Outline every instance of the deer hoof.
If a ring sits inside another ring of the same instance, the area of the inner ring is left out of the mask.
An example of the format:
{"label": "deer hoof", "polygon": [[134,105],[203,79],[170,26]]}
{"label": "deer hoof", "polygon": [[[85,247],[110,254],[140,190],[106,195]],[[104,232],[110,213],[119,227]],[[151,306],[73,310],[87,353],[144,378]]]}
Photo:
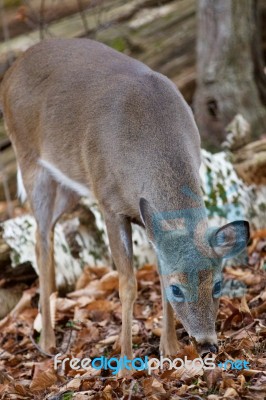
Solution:
{"label": "deer hoof", "polygon": [[56,348],[56,344],[55,335],[53,331],[49,334],[44,334],[42,333],[41,335],[39,344],[41,348],[45,353],[49,353],[50,354],[54,352]]}
{"label": "deer hoof", "polygon": [[177,340],[168,341],[162,340],[161,339],[160,346],[160,354],[162,354],[164,356],[175,356],[180,349],[180,346]]}

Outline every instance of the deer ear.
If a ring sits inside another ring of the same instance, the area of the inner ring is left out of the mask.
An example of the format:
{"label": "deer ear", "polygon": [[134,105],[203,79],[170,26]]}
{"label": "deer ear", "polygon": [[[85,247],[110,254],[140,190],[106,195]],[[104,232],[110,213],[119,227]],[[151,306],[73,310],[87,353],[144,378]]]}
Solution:
{"label": "deer ear", "polygon": [[250,235],[249,223],[246,221],[234,221],[216,230],[211,234],[210,241],[211,246],[216,254],[220,257],[225,258],[230,258],[235,256],[243,251],[246,247],[248,243]]}
{"label": "deer ear", "polygon": [[142,198],[140,198],[139,204],[139,208],[140,216],[147,232],[149,238],[152,239],[153,235],[152,236],[153,228],[153,215],[155,212],[155,211],[148,201],[146,199]]}

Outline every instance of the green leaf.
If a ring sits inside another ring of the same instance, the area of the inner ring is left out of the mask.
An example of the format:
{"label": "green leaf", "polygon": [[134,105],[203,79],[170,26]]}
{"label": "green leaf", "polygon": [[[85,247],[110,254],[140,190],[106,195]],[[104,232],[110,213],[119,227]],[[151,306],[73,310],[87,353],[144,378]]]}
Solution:
{"label": "green leaf", "polygon": [[73,398],[74,392],[72,391],[67,392],[63,393],[60,397],[60,400],[72,400]]}

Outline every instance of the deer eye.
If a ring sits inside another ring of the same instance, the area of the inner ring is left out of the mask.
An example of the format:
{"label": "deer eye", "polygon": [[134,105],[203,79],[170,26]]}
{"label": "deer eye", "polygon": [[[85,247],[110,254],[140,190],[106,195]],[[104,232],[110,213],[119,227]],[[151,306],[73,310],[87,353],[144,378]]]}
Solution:
{"label": "deer eye", "polygon": [[183,302],[185,299],[184,295],[182,291],[178,286],[174,285],[171,286],[171,287],[173,295],[176,301]]}
{"label": "deer eye", "polygon": [[216,282],[213,288],[213,297],[219,297],[221,295],[222,287],[222,282],[220,281],[218,282]]}

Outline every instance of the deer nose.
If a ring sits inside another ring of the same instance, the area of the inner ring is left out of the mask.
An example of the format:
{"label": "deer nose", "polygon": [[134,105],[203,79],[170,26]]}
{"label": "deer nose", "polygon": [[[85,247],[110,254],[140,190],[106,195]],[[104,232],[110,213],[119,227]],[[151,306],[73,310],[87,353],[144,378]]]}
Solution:
{"label": "deer nose", "polygon": [[209,353],[217,353],[218,351],[218,346],[216,344],[204,343],[199,345],[199,352],[202,358],[203,356],[203,358]]}

